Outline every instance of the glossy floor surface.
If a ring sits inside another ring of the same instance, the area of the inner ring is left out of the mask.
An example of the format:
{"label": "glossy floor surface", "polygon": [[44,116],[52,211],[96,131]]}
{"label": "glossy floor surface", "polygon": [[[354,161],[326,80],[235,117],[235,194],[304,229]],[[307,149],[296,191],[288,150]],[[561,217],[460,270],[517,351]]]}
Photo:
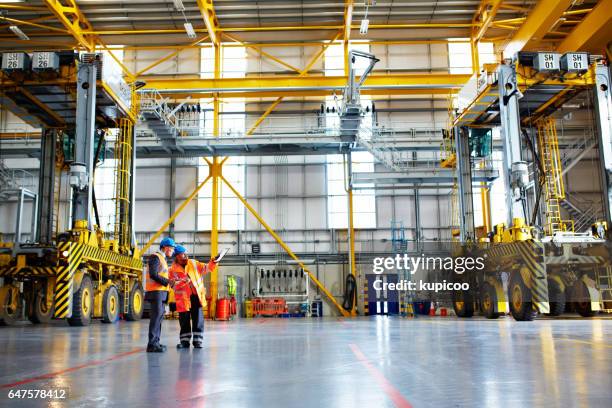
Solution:
{"label": "glossy floor surface", "polygon": [[[205,349],[176,350],[178,321],[164,321],[162,341],[170,347],[163,355],[144,353],[147,321],[106,325],[97,322],[86,328],[67,327],[60,323],[44,326],[0,327],[0,406],[156,407],[160,406],[235,407],[491,407],[612,407],[612,319],[549,319],[521,324],[508,318],[491,321],[480,319],[459,320],[447,317],[409,319],[365,317],[354,319],[246,319],[230,322],[206,322]],[[10,390],[58,388],[67,387],[67,399],[60,404],[31,400],[8,400]]]}

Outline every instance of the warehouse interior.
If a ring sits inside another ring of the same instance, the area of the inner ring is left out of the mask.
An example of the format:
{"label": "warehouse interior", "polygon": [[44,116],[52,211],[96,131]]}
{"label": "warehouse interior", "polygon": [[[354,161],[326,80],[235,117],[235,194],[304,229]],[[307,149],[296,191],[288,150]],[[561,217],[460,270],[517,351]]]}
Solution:
{"label": "warehouse interior", "polygon": [[[612,222],[612,112],[610,60],[612,56],[612,0],[325,1],[239,0],[0,0],[0,341],[6,350],[0,362],[0,402],[35,404],[24,390],[54,390],[46,399],[72,406],[228,405],[233,406],[608,406],[612,398],[612,271],[609,227]],[[191,258],[205,263],[223,252],[217,267],[205,275],[204,349],[174,350],[180,327],[171,293],[162,327],[163,354],[147,353],[149,260],[165,237],[172,237]],[[474,274],[385,265],[383,274],[374,269],[398,253],[415,258],[484,259],[485,269]],[[467,290],[380,290],[377,285],[419,281],[466,284]]]}

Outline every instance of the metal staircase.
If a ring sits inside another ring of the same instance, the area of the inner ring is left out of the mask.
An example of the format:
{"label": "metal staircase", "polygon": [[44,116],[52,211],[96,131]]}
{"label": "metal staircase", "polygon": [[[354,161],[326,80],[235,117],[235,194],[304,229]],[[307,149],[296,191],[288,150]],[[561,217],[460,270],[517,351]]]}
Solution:
{"label": "metal staircase", "polygon": [[140,96],[141,96],[140,105],[140,112],[142,117],[146,122],[148,126],[162,142],[164,144],[174,145],[176,141],[176,137],[179,133],[178,120],[173,109],[168,104],[168,99],[163,97],[157,90],[142,90]]}
{"label": "metal staircase", "polygon": [[600,207],[593,202],[579,199],[577,195],[566,193],[566,197],[560,202],[560,206],[565,210],[574,221],[574,230],[578,232],[582,232],[586,230],[602,216]]}

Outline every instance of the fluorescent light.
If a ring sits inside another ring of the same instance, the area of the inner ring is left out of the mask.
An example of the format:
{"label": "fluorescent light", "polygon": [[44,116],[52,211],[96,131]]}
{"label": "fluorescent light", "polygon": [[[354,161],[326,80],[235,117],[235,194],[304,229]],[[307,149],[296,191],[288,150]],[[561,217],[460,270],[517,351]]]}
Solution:
{"label": "fluorescent light", "polygon": [[361,19],[360,30],[360,34],[363,35],[367,34],[369,25],[369,19],[363,19],[362,21]]}
{"label": "fluorescent light", "polygon": [[196,38],[196,33],[191,23],[189,22],[187,22],[183,24],[188,37],[192,39]]}
{"label": "fluorescent light", "polygon": [[11,31],[22,40],[30,40],[30,39],[19,27],[15,25],[10,25],[12,26],[9,26],[10,31]]}
{"label": "fluorescent light", "polygon": [[182,12],[185,11],[185,7],[182,1],[183,0],[173,0],[176,11],[177,10]]}

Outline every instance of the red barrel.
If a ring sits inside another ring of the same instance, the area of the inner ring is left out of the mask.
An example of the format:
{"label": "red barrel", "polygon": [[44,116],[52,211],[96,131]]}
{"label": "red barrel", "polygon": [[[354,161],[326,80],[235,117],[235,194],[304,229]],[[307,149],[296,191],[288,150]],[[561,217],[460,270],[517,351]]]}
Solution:
{"label": "red barrel", "polygon": [[221,298],[217,300],[216,307],[216,320],[229,320],[230,316],[230,303],[228,299],[224,298]]}

